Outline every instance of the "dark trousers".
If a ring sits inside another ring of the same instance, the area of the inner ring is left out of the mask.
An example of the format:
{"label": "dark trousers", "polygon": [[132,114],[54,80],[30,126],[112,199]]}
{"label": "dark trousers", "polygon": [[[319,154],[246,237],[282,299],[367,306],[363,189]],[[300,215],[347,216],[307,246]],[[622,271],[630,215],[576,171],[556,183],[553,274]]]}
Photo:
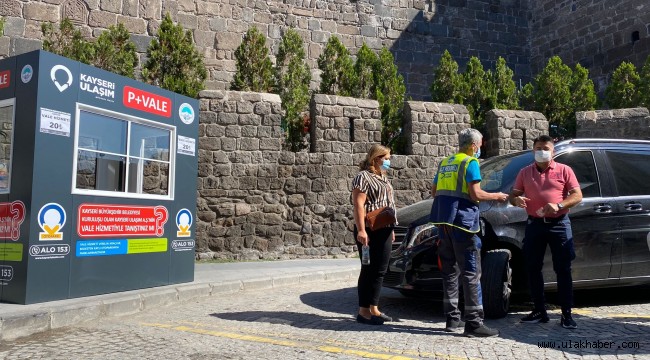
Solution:
{"label": "dark trousers", "polygon": [[[370,262],[367,266],[362,264],[358,281],[358,288],[359,306],[367,308],[371,305],[378,305],[383,279],[387,271],[391,252],[393,227],[372,231],[366,229],[369,240],[369,248]],[[357,242],[357,247],[361,258],[361,244]],[[355,240],[358,233],[355,226],[354,233]]]}
{"label": "dark trousers", "polygon": [[443,300],[443,310],[447,319],[460,320],[461,314],[458,306],[459,290],[459,276],[461,279],[465,303],[465,320],[468,326],[474,328],[481,326],[483,322],[484,314],[482,302],[482,293],[480,281],[481,275],[481,239],[476,235],[448,225],[440,225],[440,244],[438,248],[438,255],[440,260],[444,291]]}
{"label": "dark trousers", "polygon": [[561,219],[544,221],[544,219],[529,218],[526,228],[523,249],[528,275],[531,296],[536,310],[545,311],[544,282],[542,271],[543,262],[547,245],[551,248],[553,267],[557,277],[558,298],[563,312],[570,312],[573,300],[571,262],[575,257],[570,219],[565,215]]}

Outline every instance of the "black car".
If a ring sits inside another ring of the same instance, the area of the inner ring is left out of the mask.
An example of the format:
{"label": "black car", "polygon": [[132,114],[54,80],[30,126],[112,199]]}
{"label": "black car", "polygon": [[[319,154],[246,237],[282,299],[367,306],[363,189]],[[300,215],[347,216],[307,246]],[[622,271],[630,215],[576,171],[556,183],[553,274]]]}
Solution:
{"label": "black car", "polygon": [[[593,288],[635,285],[650,282],[650,140],[575,139],[557,143],[555,160],[572,167],[583,191],[583,201],[570,210],[576,257],[572,264],[574,288]],[[487,316],[496,318],[505,316],[508,312],[512,291],[527,292],[527,282],[524,271],[521,249],[527,217],[525,210],[506,203],[488,201],[479,203],[481,227],[479,235],[482,240],[482,280],[484,309]],[[427,294],[442,297],[442,281],[438,267],[436,242],[438,238],[437,227],[427,223],[433,199],[428,199],[397,210],[399,222],[388,271],[383,286],[396,289],[407,296]],[[510,192],[517,174],[521,168],[533,162],[532,150],[489,158],[481,163],[482,189],[491,192]],[[549,250],[547,251],[543,271],[546,289],[555,289],[556,283]]]}

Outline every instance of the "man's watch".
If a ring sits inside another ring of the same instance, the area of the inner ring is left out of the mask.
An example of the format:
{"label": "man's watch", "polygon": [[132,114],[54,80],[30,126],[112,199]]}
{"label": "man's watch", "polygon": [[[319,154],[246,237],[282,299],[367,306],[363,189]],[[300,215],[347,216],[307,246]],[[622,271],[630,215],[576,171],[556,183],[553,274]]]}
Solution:
{"label": "man's watch", "polygon": [[558,208],[559,210],[563,210],[565,206],[561,203],[557,203]]}

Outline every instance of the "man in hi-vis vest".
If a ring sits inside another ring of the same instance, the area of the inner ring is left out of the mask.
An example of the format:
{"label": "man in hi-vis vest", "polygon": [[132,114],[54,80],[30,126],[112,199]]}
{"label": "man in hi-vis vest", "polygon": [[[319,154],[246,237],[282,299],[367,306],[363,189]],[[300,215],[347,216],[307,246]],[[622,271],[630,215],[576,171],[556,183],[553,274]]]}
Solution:
{"label": "man in hi-vis vest", "polygon": [[[444,288],[443,309],[447,318],[445,331],[451,332],[464,327],[464,335],[470,337],[482,337],[499,336],[499,331],[488,327],[483,324],[484,317],[480,279],[481,275],[481,241],[477,234],[480,230],[478,201],[507,201],[508,195],[504,193],[488,193],[480,188],[481,177],[478,159],[482,142],[482,135],[477,129],[463,129],[459,134],[459,152],[443,160],[433,181],[431,194],[434,199],[430,216],[430,222],[439,226],[440,243],[438,250]],[[461,319],[461,313],[458,307],[459,275],[463,286],[465,305],[464,323]]]}

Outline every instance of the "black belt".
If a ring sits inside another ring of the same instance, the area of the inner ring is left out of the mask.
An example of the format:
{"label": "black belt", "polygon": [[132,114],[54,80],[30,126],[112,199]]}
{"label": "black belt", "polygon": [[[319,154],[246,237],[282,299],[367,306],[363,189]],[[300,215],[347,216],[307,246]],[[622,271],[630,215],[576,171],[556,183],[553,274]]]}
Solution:
{"label": "black belt", "polygon": [[563,215],[556,217],[540,217],[528,216],[528,220],[530,221],[548,224],[555,224],[564,220],[568,217],[565,213]]}

